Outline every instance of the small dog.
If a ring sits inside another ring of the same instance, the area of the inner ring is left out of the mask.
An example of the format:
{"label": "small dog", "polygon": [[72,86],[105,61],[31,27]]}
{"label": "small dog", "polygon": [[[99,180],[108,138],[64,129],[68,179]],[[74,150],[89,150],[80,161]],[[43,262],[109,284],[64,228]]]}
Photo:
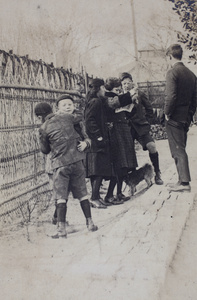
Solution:
{"label": "small dog", "polygon": [[152,179],[154,175],[153,168],[150,164],[145,164],[144,166],[130,173],[129,172],[127,176],[124,180],[126,184],[130,187],[130,192],[132,197],[136,191],[136,187],[141,181],[145,180],[148,188],[152,185]]}

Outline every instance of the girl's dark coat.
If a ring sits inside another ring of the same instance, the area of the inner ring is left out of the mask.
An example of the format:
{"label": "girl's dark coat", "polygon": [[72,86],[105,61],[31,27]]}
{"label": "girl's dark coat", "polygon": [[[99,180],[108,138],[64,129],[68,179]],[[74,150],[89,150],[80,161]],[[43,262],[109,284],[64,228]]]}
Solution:
{"label": "girl's dark coat", "polygon": [[[102,176],[106,178],[114,176],[114,168],[116,173],[122,168],[134,168],[137,166],[137,162],[133,143],[127,121],[122,113],[117,114],[111,109],[107,105],[105,98],[93,98],[88,103],[86,107],[85,114],[86,131],[92,142],[89,150],[87,154],[87,177],[96,176]],[[121,104],[126,100],[125,105],[131,103],[131,98],[127,96],[120,100]],[[99,142],[97,138],[102,137],[103,141]],[[112,128],[110,124],[110,123],[112,123]]]}

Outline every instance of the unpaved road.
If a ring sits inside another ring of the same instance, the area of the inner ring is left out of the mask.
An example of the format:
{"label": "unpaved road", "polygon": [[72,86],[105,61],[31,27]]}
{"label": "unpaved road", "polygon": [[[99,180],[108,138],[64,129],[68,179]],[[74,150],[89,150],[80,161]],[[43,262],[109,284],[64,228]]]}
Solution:
{"label": "unpaved road", "polygon": [[[184,230],[176,252],[172,259],[170,269],[166,264],[170,246],[176,247],[175,235],[180,217],[184,221],[184,208],[188,209],[190,202],[188,195],[179,199],[175,196],[169,196],[165,186],[153,186],[148,191],[142,190],[131,200],[120,206],[115,206],[102,210],[93,209],[92,212],[95,222],[99,227],[98,232],[88,233],[85,227],[84,219],[79,204],[76,200],[70,199],[68,205],[68,220],[70,224],[68,228],[68,238],[64,240],[52,240],[50,236],[56,228],[50,222],[54,207],[50,208],[47,212],[33,221],[29,226],[30,242],[27,241],[25,228],[15,224],[1,228],[0,259],[0,281],[1,299],[8,300],[39,300],[44,299],[79,300],[83,299],[88,300],[160,300],[157,295],[162,285],[162,300],[193,300],[197,299],[196,293],[197,239],[196,220],[197,208],[192,206],[187,225]],[[160,153],[160,163],[165,181],[175,179],[176,172],[171,167],[174,163],[170,156],[167,141],[158,141],[157,145]],[[196,180],[191,185],[194,190],[197,181],[196,166],[197,126],[191,130],[188,142],[192,177]],[[142,151],[137,154],[140,166],[147,161],[148,155]],[[103,192],[107,186],[104,182]]]}
{"label": "unpaved road", "polygon": [[166,276],[166,279],[163,290],[161,300],[197,300],[197,199],[195,199],[194,206],[190,214],[189,218],[187,222],[181,239],[178,245],[176,253],[169,269]]}

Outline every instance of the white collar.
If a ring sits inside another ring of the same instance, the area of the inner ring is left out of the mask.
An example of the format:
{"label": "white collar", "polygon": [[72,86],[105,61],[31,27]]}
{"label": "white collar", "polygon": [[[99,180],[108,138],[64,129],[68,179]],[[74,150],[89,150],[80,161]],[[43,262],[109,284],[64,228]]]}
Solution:
{"label": "white collar", "polygon": [[181,60],[174,62],[172,66],[173,68],[176,64],[181,63],[183,62]]}

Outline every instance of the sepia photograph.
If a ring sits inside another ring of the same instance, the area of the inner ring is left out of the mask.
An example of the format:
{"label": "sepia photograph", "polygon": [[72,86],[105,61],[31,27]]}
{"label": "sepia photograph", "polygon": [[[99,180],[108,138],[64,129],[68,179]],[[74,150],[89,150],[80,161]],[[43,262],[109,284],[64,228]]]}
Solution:
{"label": "sepia photograph", "polygon": [[197,1],[180,0],[0,0],[0,187],[0,281],[1,299],[14,300],[195,300],[197,296],[197,153]]}

